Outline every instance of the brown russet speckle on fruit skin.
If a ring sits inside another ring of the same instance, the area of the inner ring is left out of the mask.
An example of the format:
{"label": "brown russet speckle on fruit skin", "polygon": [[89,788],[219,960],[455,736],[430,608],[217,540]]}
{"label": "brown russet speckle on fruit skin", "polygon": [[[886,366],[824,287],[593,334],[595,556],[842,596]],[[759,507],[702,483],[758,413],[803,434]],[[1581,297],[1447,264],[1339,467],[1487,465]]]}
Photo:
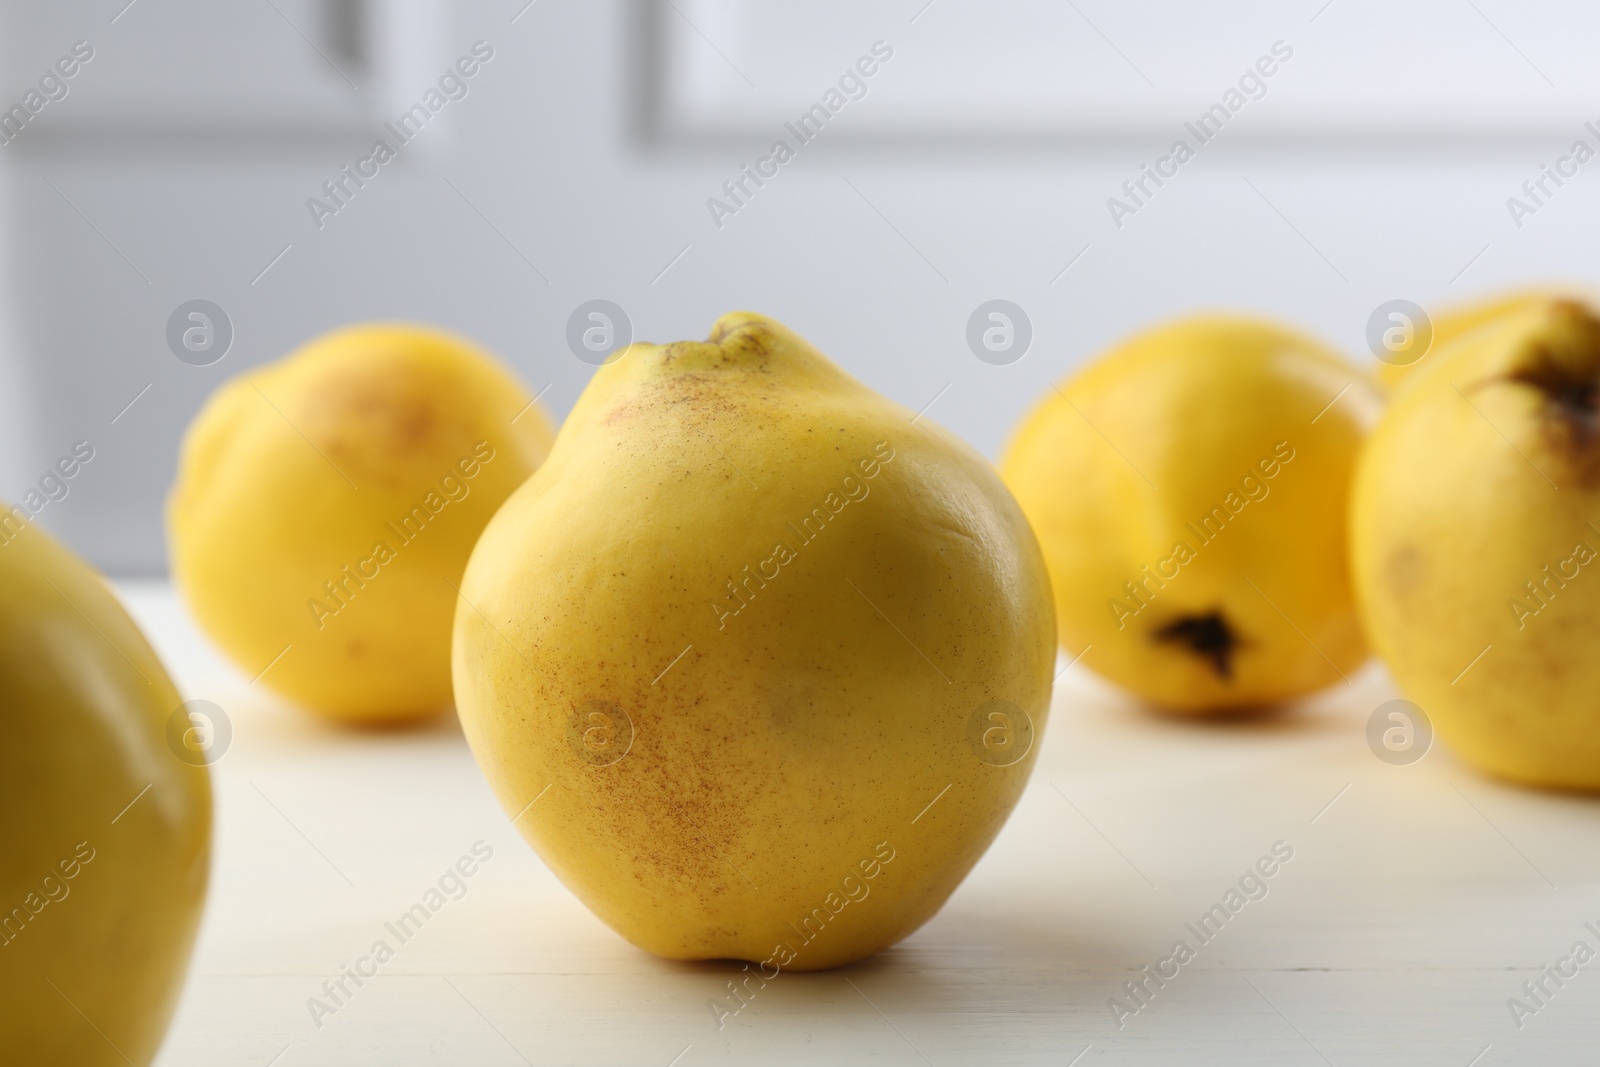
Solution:
{"label": "brown russet speckle on fruit skin", "polygon": [[251,368],[220,389],[196,418],[185,440],[178,478],[168,502],[173,577],[203,629],[251,678],[271,663],[260,683],[329,718],[369,724],[443,714],[451,703],[450,641],[458,578],[482,528],[502,502],[544,460],[553,435],[538,403],[500,363],[465,339],[420,327],[368,323],[314,338],[280,361]]}
{"label": "brown russet speckle on fruit skin", "polygon": [[1407,601],[1427,583],[1428,558],[1415,544],[1404,542],[1391,548],[1383,562],[1383,583],[1398,602],[1403,603]]}
{"label": "brown russet speckle on fruit skin", "polygon": [[[1026,779],[1027,763],[1000,770],[975,759],[964,737],[970,709],[995,692],[1024,705],[1042,729],[1054,663],[1048,580],[1026,524],[983,458],[861,387],[784,329],[745,316],[731,316],[706,341],[636,348],[599,371],[573,413],[545,479],[529,482],[484,533],[462,590],[537,665],[537,683],[486,621],[458,612],[458,707],[474,750],[512,816],[553,778],[562,784],[515,824],[600,917],[637,944],[672,958],[768,959],[789,928],[836,889],[842,877],[886,838],[904,849],[864,904],[850,904],[795,965],[804,970],[853,960],[903,936],[934,912],[992,837]],[[566,734],[574,709],[599,696],[629,710],[635,746],[611,767],[578,766]],[[755,572],[736,618],[717,615],[728,576]],[[909,821],[952,784],[951,795],[909,832]],[[795,525],[822,505],[823,525],[802,533]],[[791,559],[776,564],[776,541],[792,544]],[[948,535],[940,527],[976,526],[973,537]],[[863,491],[844,500],[846,472]]]}
{"label": "brown russet speckle on fruit skin", "polygon": [[437,401],[427,393],[431,387],[439,387],[444,383],[385,379],[359,368],[333,369],[300,400],[298,413],[309,428],[320,431],[330,445],[339,445],[343,436],[338,429],[353,424],[359,426],[382,446],[400,452],[423,449],[443,427]]}
{"label": "brown russet speckle on fruit skin", "polygon": [[431,437],[439,423],[437,407],[431,400],[419,397],[400,397],[384,396],[368,388],[350,393],[346,405],[348,413],[366,422],[381,420],[390,428],[385,437],[401,446],[418,446]]}
{"label": "brown russet speckle on fruit skin", "polygon": [[[451,403],[461,390],[461,384],[445,374],[421,371],[402,360],[382,361],[380,367],[345,366],[328,369],[292,403],[283,402],[283,416],[358,487],[395,491],[408,485],[396,472],[419,466],[438,471],[434,479],[448,472],[457,458],[470,453],[482,434],[464,421],[459,402]],[[270,383],[266,388],[268,396],[277,390]]]}

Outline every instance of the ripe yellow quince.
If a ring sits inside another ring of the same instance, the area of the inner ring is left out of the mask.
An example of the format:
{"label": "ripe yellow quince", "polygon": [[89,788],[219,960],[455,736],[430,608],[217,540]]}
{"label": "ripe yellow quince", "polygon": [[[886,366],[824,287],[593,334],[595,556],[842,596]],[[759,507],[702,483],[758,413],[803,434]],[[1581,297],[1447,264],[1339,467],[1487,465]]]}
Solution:
{"label": "ripe yellow quince", "polygon": [[1401,689],[1431,718],[1439,737],[1475,766],[1497,775],[1535,784],[1581,789],[1600,789],[1600,565],[1595,562],[1600,548],[1600,322],[1590,307],[1555,299],[1509,315],[1442,352],[1396,400],[1372,437],[1357,476],[1352,517],[1353,568],[1368,633]]}
{"label": "ripe yellow quince", "polygon": [[1400,364],[1380,362],[1377,368],[1378,379],[1391,393],[1398,390],[1402,384],[1416,377],[1422,366],[1431,358],[1438,359],[1437,354],[1455,348],[1457,340],[1482,327],[1540,306],[1556,299],[1583,299],[1581,287],[1560,287],[1508,292],[1491,298],[1448,307],[1431,317],[1431,340],[1426,351],[1414,361]]}
{"label": "ripe yellow quince", "polygon": [[987,847],[1023,790],[1045,722],[1053,672],[1054,628],[1045,568],[1025,519],[989,464],[954,436],[861,386],[784,325],[743,311],[720,318],[707,341],[633,345],[593,376],[543,466],[495,515],[471,557],[457,609],[454,654],[457,706],[474,754],[508,814],[557,875],[604,921],[637,945],[668,958],[752,960],[751,992],[783,970],[812,970],[856,960],[904,938],[934,914]]}
{"label": "ripe yellow quince", "polygon": [[1051,571],[1063,648],[1102,675],[1163,707],[1184,712],[1216,712],[1270,705],[1335,683],[1366,658],[1346,567],[1346,495],[1358,451],[1380,407],[1376,389],[1353,367],[1317,342],[1265,321],[1213,315],[1177,321],[1126,340],[1048,395],[1022,423],[1002,462],[1003,475],[1035,528]]}
{"label": "ripe yellow quince", "polygon": [[541,409],[509,371],[464,339],[419,327],[375,325],[342,329],[314,340],[276,364],[245,373],[215,392],[188,431],[168,509],[173,574],[202,628],[248,674],[318,713],[360,723],[403,720],[437,713],[451,701],[449,646],[456,587],[474,543],[492,514],[546,457],[553,435]]}
{"label": "ripe yellow quince", "polygon": [[0,1064],[146,1065],[154,1058],[178,999],[204,902],[209,870],[211,822],[210,774],[203,762],[181,761],[167,743],[170,722],[182,703],[154,651],[100,578],[17,511],[0,509],[0,684],[4,743],[0,745],[0,809],[7,813],[0,856]]}

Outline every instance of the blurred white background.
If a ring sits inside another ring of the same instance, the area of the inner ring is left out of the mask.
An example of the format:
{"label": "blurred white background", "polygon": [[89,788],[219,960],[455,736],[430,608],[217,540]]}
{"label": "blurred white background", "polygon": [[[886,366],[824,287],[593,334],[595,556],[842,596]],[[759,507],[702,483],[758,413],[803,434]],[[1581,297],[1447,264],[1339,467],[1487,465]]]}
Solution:
{"label": "blurred white background", "polygon": [[[1368,315],[1394,297],[1432,308],[1510,285],[1595,278],[1596,166],[1583,166],[1518,225],[1506,203],[1581,139],[1600,149],[1600,75],[1586,52],[1600,29],[1600,11],[1572,2],[1322,0],[1216,3],[1007,0],[233,0],[66,0],[0,8],[0,109],[11,109],[81,40],[94,55],[0,150],[0,497],[16,500],[73,441],[91,441],[97,457],[38,519],[114,575],[165,571],[162,507],[184,426],[220,382],[347,321],[394,319],[437,323],[476,338],[514,366],[560,418],[594,369],[566,347],[566,320],[583,301],[605,298],[624,307],[640,340],[703,336],[719,313],[749,307],[788,322],[865,382],[997,455],[1013,423],[1047,385],[1120,336],[1175,314],[1216,307],[1256,311],[1295,322],[1364,361]],[[306,204],[481,39],[494,55],[409,146],[319,228]],[[1279,41],[1292,52],[1215,137],[1118,227],[1106,203],[1181,136]],[[229,354],[209,367],[180,362],[165,340],[173,309],[197,297],[222,306],[235,331]],[[1020,304],[1034,326],[1027,355],[1004,367],[979,361],[965,341],[968,316],[994,297]],[[805,146],[785,129],[880,40],[894,53]],[[718,227],[706,202],[782,138],[797,154]]]}

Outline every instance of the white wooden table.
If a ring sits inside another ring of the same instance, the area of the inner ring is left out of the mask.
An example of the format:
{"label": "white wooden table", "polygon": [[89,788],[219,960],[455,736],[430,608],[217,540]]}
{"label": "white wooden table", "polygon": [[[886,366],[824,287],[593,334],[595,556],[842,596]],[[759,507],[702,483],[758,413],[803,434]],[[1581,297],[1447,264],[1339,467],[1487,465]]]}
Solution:
{"label": "white wooden table", "polygon": [[[213,700],[230,715],[235,737],[215,769],[217,842],[210,900],[186,992],[159,1062],[164,1067],[348,1065],[699,1064],[1428,1064],[1593,1063],[1600,1052],[1600,961],[1581,969],[1517,1027],[1506,1002],[1581,939],[1600,951],[1600,865],[1600,801],[1512,789],[1481,778],[1439,747],[1410,767],[1384,764],[1366,748],[1365,719],[1393,691],[1379,669],[1282,717],[1254,723],[1194,725],[1154,718],[1075,668],[1062,676],[1034,778],[1002,836],[941,913],[901,946],[842,972],[782,975],[721,1031],[707,1006],[735,967],[659,961],[622,942],[562,887],[510,827],[480,776],[453,718],[421,730],[373,734],[336,730],[285,706],[228,668],[199,636],[164,585],[125,583],[119,587],[189,697]],[[426,925],[317,1026],[307,1002],[390,933],[385,929],[481,839],[494,855]],[[1295,853],[1207,945],[1187,931],[1278,840]],[[1196,955],[1119,1028],[1106,1002],[1183,939]]]}

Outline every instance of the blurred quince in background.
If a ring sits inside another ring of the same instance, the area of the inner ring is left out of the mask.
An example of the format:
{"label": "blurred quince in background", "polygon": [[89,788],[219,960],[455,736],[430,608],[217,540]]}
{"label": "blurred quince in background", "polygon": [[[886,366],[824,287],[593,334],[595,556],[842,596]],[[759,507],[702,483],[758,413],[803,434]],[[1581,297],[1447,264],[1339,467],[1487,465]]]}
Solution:
{"label": "blurred quince in background", "polygon": [[1377,387],[1361,371],[1318,342],[1272,322],[1247,317],[1203,316],[1163,325],[1125,340],[1048,394],[1020,425],[1001,463],[1003,476],[1032,522],[1050,567],[1062,647],[1101,675],[1163,708],[1186,713],[1217,713],[1273,705],[1341,681],[1368,657],[1347,572],[1347,493],[1362,444],[1382,405]]}
{"label": "blurred quince in background", "polygon": [[545,459],[554,435],[541,407],[506,367],[464,339],[422,327],[366,324],[319,337],[275,364],[246,372],[215,392],[188,430],[169,507],[172,573],[200,626],[245,673],[317,713],[352,723],[396,722],[434,715],[451,703],[450,632],[459,581],[474,543],[496,509]]}

